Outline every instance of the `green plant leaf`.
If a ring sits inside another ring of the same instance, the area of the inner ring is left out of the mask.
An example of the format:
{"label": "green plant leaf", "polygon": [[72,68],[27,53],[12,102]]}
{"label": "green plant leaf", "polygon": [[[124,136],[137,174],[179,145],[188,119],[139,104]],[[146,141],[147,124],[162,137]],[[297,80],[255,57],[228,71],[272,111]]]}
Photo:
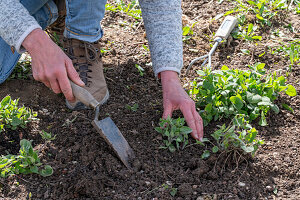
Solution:
{"label": "green plant leaf", "polygon": [[171,144],[168,148],[171,153],[175,152],[176,150],[175,146]]}
{"label": "green plant leaf", "polygon": [[38,171],[38,167],[36,166],[32,166],[31,165],[30,170],[32,173],[38,173],[36,174],[40,173]]}
{"label": "green plant leaf", "polygon": [[223,65],[221,69],[222,71],[229,70],[229,68],[225,65]]}
{"label": "green plant leaf", "polygon": [[180,130],[181,133],[187,134],[192,132],[192,129],[188,127],[181,127]]}
{"label": "green plant leaf", "polygon": [[212,149],[212,152],[215,153],[219,151],[219,150],[218,146],[214,146]]}
{"label": "green plant leaf", "polygon": [[155,127],[155,130],[160,133],[162,133],[162,129],[159,127]]}
{"label": "green plant leaf", "polygon": [[259,102],[262,101],[262,97],[260,95],[256,94],[257,95],[254,95],[248,98],[248,100],[249,102],[254,104]]}
{"label": "green plant leaf", "polygon": [[252,39],[256,40],[260,40],[261,41],[262,40],[262,36],[253,36]]}
{"label": "green plant leaf", "polygon": [[286,92],[287,95],[292,96],[296,96],[297,94],[297,92],[294,86],[290,85],[288,85]]}
{"label": "green plant leaf", "polygon": [[256,14],[256,17],[260,20],[264,20],[264,18],[258,14]]}
{"label": "green plant leaf", "polygon": [[252,146],[247,146],[249,147],[245,146],[241,146],[241,147],[246,153],[250,153],[254,151],[254,147]]}
{"label": "green plant leaf", "polygon": [[250,51],[247,49],[241,49],[241,52],[247,55],[250,55]]}
{"label": "green plant leaf", "polygon": [[285,104],[282,104],[283,108],[293,113],[294,113],[293,107],[292,109],[289,105]]}
{"label": "green plant leaf", "polygon": [[259,123],[260,126],[266,126],[267,124],[266,118],[263,111],[261,113],[261,117]]}
{"label": "green plant leaf", "polygon": [[230,101],[232,102],[236,109],[241,110],[244,104],[243,103],[241,99],[236,96],[232,96],[231,98],[230,96]]}
{"label": "green plant leaf", "polygon": [[53,174],[53,170],[51,166],[49,165],[45,165],[44,170],[43,168],[40,172],[40,176],[41,175],[44,177],[49,176]]}
{"label": "green plant leaf", "polygon": [[212,104],[207,104],[205,108],[205,110],[208,114],[209,113],[212,111]]}
{"label": "green plant leaf", "polygon": [[207,74],[202,70],[197,70],[197,74],[200,76],[205,76]]}
{"label": "green plant leaf", "polygon": [[205,150],[201,156],[202,159],[205,159],[209,157],[210,156],[210,152],[207,150]]}
{"label": "green plant leaf", "polygon": [[11,100],[11,97],[9,96],[7,96],[3,98],[1,102],[1,108],[5,107],[6,105],[10,104]]}
{"label": "green plant leaf", "polygon": [[188,26],[184,26],[186,27],[183,27],[182,35],[184,36],[188,35],[190,31],[190,27]]}
{"label": "green plant leaf", "polygon": [[275,104],[274,103],[271,107],[272,110],[277,114],[280,112],[279,107]]}
{"label": "green plant leaf", "polygon": [[171,188],[170,193],[170,194],[173,198],[177,193],[177,188]]}

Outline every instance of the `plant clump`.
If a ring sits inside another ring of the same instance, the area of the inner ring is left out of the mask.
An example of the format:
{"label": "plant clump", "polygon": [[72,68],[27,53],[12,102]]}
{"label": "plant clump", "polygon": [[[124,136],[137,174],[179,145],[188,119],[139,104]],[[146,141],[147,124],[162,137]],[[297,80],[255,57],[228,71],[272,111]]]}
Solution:
{"label": "plant clump", "polygon": [[205,138],[201,142],[199,141],[196,142],[204,146],[208,142],[212,144],[213,146],[211,150],[205,150],[201,157],[204,159],[205,158],[209,157],[211,152],[214,153],[221,152],[240,151],[246,154],[250,153],[253,157],[255,153],[262,144],[264,144],[264,141],[257,139],[257,135],[258,131],[249,124],[245,119],[243,114],[239,114],[234,117],[231,123],[227,126],[224,124],[217,130],[213,133],[211,135],[215,142],[212,142]]}
{"label": "plant clump", "polygon": [[200,109],[200,114],[203,119],[205,127],[212,120],[216,121],[223,118],[233,119],[238,114],[244,114],[246,120],[252,121],[258,118],[260,119],[259,123],[262,127],[267,125],[266,115],[271,110],[276,113],[279,113],[279,107],[274,102],[278,97],[280,92],[285,92],[288,96],[293,96],[297,95],[296,89],[291,85],[286,84],[286,78],[283,76],[278,76],[276,72],[266,75],[265,76],[264,63],[259,63],[254,66],[250,66],[250,70],[229,69],[227,66],[223,66],[221,70],[210,71],[209,69],[196,71],[200,77],[195,79],[192,83],[189,93],[194,99],[198,108]]}
{"label": "plant clump", "polygon": [[189,127],[185,126],[185,119],[183,118],[172,119],[170,116],[166,119],[160,119],[159,127],[154,128],[156,131],[162,134],[163,138],[166,138],[162,141],[164,142],[164,146],[159,147],[165,149],[169,149],[170,152],[173,152],[177,150],[184,149],[188,143],[188,135],[193,131]]}
{"label": "plant clump", "polygon": [[45,177],[53,174],[53,170],[51,166],[45,164],[43,168],[41,168],[43,164],[41,162],[38,156],[38,152],[33,149],[31,142],[25,139],[24,139],[20,141],[20,145],[21,147],[18,155],[13,155],[9,154],[4,156],[3,154],[0,158],[0,177],[4,178],[11,175],[20,174],[26,174],[35,173]]}
{"label": "plant clump", "polygon": [[20,107],[18,105],[19,99],[13,100],[12,100],[10,96],[5,96],[0,103],[0,133],[6,129],[4,128],[8,128],[14,130],[15,130],[20,127],[25,128],[28,123],[32,121],[37,120],[37,113],[33,112],[31,109],[24,106]]}

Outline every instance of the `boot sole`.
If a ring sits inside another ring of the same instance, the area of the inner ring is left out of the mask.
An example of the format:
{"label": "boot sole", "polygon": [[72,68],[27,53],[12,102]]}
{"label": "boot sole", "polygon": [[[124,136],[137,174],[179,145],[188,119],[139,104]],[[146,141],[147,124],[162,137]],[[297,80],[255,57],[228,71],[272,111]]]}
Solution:
{"label": "boot sole", "polygon": [[[66,106],[71,110],[81,110],[92,109],[88,107],[81,102],[79,102],[74,106],[72,106],[66,99]],[[106,103],[109,98],[109,91],[107,90],[105,97],[98,103],[101,105],[102,105]]]}

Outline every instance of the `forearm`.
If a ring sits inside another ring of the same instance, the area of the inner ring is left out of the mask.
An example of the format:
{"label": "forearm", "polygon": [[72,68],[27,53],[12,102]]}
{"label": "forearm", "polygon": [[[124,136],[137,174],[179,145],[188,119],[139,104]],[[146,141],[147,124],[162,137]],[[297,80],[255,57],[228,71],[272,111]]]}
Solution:
{"label": "forearm", "polygon": [[37,22],[29,13],[20,2],[19,0],[1,0],[0,3],[0,10],[1,8],[0,17],[0,37],[3,38],[6,43],[13,47],[18,51],[20,52],[20,48],[24,40],[34,29],[41,28]]}
{"label": "forearm", "polygon": [[153,67],[154,72],[156,77],[160,72],[167,71],[172,71],[180,73],[183,63],[182,31],[182,24],[181,17],[182,13],[181,8],[181,0],[140,0],[141,7],[149,44]]}

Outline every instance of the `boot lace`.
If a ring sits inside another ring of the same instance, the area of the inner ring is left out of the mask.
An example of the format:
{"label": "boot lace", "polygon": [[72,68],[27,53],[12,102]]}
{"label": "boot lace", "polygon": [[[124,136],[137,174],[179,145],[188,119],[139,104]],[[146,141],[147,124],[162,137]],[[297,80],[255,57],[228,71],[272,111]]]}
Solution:
{"label": "boot lace", "polygon": [[[88,87],[91,81],[88,80],[91,78],[88,74],[93,71],[88,67],[92,65],[91,63],[94,62],[98,62],[101,57],[100,50],[101,49],[96,48],[92,43],[88,42],[82,41],[80,45],[79,44],[79,48],[84,48],[84,54],[86,55],[80,55],[79,57],[74,55],[72,50],[69,53],[68,51],[68,55],[72,60],[76,59],[75,63],[74,61],[74,66],[79,74],[79,75],[82,80],[86,85]],[[73,49],[75,46],[70,45],[69,49],[70,48]],[[85,58],[85,61],[82,61],[83,58]]]}

